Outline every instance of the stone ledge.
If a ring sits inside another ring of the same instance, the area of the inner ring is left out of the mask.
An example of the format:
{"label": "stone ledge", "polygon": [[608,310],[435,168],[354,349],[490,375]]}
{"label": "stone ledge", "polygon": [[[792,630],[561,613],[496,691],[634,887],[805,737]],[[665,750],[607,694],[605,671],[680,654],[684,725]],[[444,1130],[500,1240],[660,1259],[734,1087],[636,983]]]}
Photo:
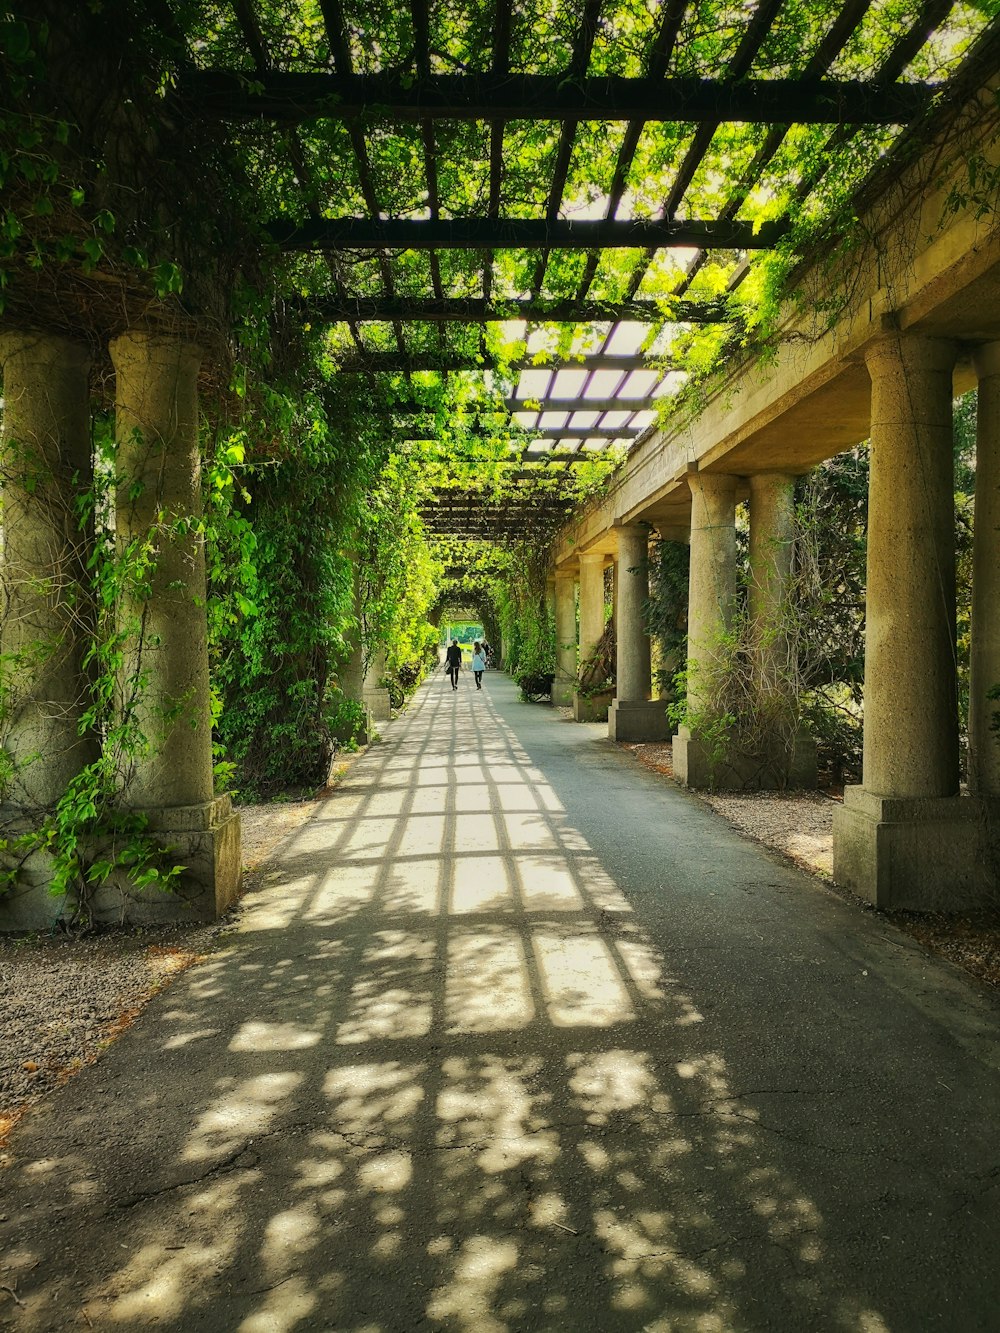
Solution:
{"label": "stone ledge", "polygon": [[603,722],[607,720],[613,696],[611,690],[588,696],[578,693],[574,694],[572,702],[574,720],[578,722]]}
{"label": "stone ledge", "polygon": [[662,741],[670,738],[671,726],[667,716],[668,701],[662,699],[633,701],[614,699],[608,714],[609,739],[616,741]]}
{"label": "stone ledge", "polygon": [[1000,885],[1000,801],[968,796],[937,798],[884,797],[858,786],[846,787],[844,803],[834,814],[833,874],[836,881],[881,909],[948,912],[973,910],[995,901]]}
{"label": "stone ledge", "polygon": [[189,806],[173,806],[138,809],[132,812],[143,815],[147,818],[149,832],[169,831],[173,832],[210,830],[223,822],[232,814],[231,796],[225,794],[215,797],[211,801]]}
{"label": "stone ledge", "polygon": [[391,702],[389,689],[382,687],[367,688],[363,689],[363,702],[371,717],[376,721],[391,721]]}
{"label": "stone ledge", "polygon": [[[126,925],[213,921],[223,914],[239,895],[242,873],[240,815],[232,810],[230,796],[223,796],[199,806],[163,808],[155,812],[141,812],[150,816],[149,835],[162,847],[165,862],[186,866],[175,888],[168,893],[155,887],[136,889],[125,872],[116,872],[94,893],[91,909],[95,922]],[[53,860],[46,852],[36,852],[26,861],[18,887],[0,897],[0,932],[49,929],[65,916],[70,905],[65,896],[54,896],[50,891],[53,875]],[[94,858],[109,854],[108,839],[97,839],[83,851]],[[18,829],[7,823],[9,836],[30,829],[35,821],[22,813]]]}
{"label": "stone ledge", "polygon": [[675,777],[682,784],[697,790],[778,790],[788,787],[799,789],[815,788],[817,779],[816,742],[808,735],[802,732],[795,737],[790,755],[782,748],[766,756],[741,755],[730,751],[720,757],[713,756],[704,742],[692,735],[689,728],[683,726],[673,737],[673,764]]}

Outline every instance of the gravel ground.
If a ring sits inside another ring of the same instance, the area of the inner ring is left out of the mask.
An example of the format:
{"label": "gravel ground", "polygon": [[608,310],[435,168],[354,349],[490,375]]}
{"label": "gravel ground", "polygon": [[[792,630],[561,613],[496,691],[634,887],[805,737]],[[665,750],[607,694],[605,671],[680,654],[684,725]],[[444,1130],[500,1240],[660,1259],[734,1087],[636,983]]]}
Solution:
{"label": "gravel ground", "polygon": [[[31,1105],[97,1057],[138,1015],[146,1003],[178,974],[207,954],[230,924],[225,920],[209,925],[152,927],[77,938],[38,935],[0,938],[0,1164],[5,1135]],[[257,869],[276,846],[307,818],[316,801],[311,800],[241,807],[247,885],[252,885]]]}

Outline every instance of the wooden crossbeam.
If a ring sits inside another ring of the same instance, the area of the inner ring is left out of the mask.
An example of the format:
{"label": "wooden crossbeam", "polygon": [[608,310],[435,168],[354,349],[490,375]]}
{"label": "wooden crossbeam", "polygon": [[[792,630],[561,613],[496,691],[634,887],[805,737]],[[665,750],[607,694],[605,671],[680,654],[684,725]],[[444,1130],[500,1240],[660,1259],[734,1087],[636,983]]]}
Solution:
{"label": "wooden crossbeam", "polygon": [[552,440],[585,441],[589,439],[600,439],[611,441],[618,439],[633,439],[638,437],[644,428],[639,428],[627,426],[618,428],[594,426],[596,427],[551,427],[525,428],[527,434],[536,439]]}
{"label": "wooden crossbeam", "polygon": [[[615,428],[594,426],[589,428],[579,427],[552,427],[524,428],[526,436],[531,439],[557,441],[562,440],[583,442],[589,439],[600,439],[608,441],[637,438],[644,428],[628,427]],[[405,438],[412,441],[435,438],[418,432],[405,432]]]}
{"label": "wooden crossbeam", "polygon": [[531,357],[517,359],[509,363],[500,363],[494,358],[473,352],[457,351],[402,354],[390,351],[370,351],[361,356],[353,354],[343,356],[336,368],[342,373],[402,373],[418,371],[472,370],[521,369],[594,369],[615,370],[623,373],[650,368],[642,357],[634,355],[623,355],[599,353],[575,359],[565,358],[557,362],[538,363]]}
{"label": "wooden crossbeam", "polygon": [[572,413],[585,411],[603,413],[610,411],[636,412],[654,410],[663,399],[646,397],[640,398],[620,398],[616,397],[520,399],[508,396],[504,401],[506,407],[512,412],[565,412]]}
{"label": "wooden crossbeam", "polygon": [[283,218],[269,222],[267,229],[274,240],[285,251],[476,249],[512,249],[703,248],[735,250],[764,250],[772,247],[788,230],[788,222],[779,220],[757,224],[747,221],[638,219],[620,220],[560,220],[507,218],[391,219],[345,217],[294,222]]}
{"label": "wooden crossbeam", "polygon": [[[646,397],[618,398],[614,397],[523,399],[505,396],[502,408],[491,404],[462,404],[466,414],[474,414],[479,418],[491,416],[506,420],[511,413],[520,412],[532,413],[549,412],[574,413],[580,411],[604,413],[610,411],[634,412],[655,410],[661,399]],[[436,408],[411,400],[400,400],[375,409],[385,415],[412,416],[434,416]]]}
{"label": "wooden crossbeam", "polygon": [[667,319],[675,322],[703,324],[728,321],[729,315],[724,301],[679,299],[663,302],[635,298],[628,300],[517,298],[506,300],[469,297],[434,298],[412,297],[324,297],[305,297],[300,306],[311,318],[334,322],[392,321],[400,319],[430,322],[482,322],[520,320],[563,322],[617,322],[623,320],[652,323]]}
{"label": "wooden crossbeam", "polygon": [[476,74],[411,76],[390,72],[355,74],[270,71],[250,76],[244,71],[215,69],[185,72],[178,86],[178,97],[207,115],[226,120],[264,120],[294,123],[312,119],[354,119],[363,115],[397,119],[495,120],[500,119],[774,123],[907,124],[927,107],[935,86],[917,82],[881,87],[862,81],[821,79],[719,80],[683,78],[517,74],[493,71]]}

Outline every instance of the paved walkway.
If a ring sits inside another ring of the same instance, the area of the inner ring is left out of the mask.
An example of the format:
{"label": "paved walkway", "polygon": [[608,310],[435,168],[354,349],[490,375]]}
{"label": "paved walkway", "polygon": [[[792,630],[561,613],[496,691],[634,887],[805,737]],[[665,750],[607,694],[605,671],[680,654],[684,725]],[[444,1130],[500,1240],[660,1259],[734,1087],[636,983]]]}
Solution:
{"label": "paved walkway", "polygon": [[15,1164],[0,1182],[0,1328],[125,1329],[485,1333],[716,1330],[996,1330],[1000,1324],[1000,1098],[997,1001],[893,931],[739,837],[695,799],[648,773],[589,729],[518,701],[509,681],[492,672],[479,696],[467,674],[455,696],[441,673],[276,858],[265,889],[250,898],[229,947],[179,980],[107,1054],[15,1133]]}

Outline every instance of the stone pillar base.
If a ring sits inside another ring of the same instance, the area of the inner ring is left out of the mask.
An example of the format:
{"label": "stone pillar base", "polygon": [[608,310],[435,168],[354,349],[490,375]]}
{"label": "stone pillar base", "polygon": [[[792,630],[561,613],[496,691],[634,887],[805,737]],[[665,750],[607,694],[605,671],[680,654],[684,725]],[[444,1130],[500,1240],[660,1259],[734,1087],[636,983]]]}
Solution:
{"label": "stone pillar base", "polygon": [[815,739],[805,733],[800,733],[795,737],[790,757],[782,748],[781,753],[770,756],[749,756],[732,752],[714,755],[703,741],[693,736],[688,728],[682,727],[673,738],[673,761],[674,775],[679,782],[694,789],[764,790],[789,788],[798,789],[816,788],[817,782],[817,755]]}
{"label": "stone pillar base", "polygon": [[363,692],[363,701],[374,721],[391,721],[391,706],[389,689],[380,687],[368,688],[366,687]]}
{"label": "stone pillar base", "polygon": [[573,696],[573,712],[574,720],[578,722],[603,722],[607,720],[613,696],[611,692],[607,691],[598,694],[585,696],[578,693]]}
{"label": "stone pillar base", "polygon": [[664,741],[670,738],[670,724],[666,714],[667,702],[663,700],[626,701],[615,699],[611,705],[608,715],[608,738],[615,741]]}
{"label": "stone pillar base", "polygon": [[[147,812],[149,836],[163,848],[166,866],[183,865],[187,867],[170,893],[153,887],[135,890],[124,871],[115,873],[95,892],[89,912],[96,923],[133,925],[175,922],[214,921],[238,898],[242,874],[240,820],[226,795],[199,806],[164,808]],[[25,864],[17,886],[0,897],[0,932],[47,929],[72,914],[74,903],[50,893],[54,867],[47,853],[35,853]],[[31,827],[26,817],[3,819],[3,835],[11,840]],[[87,858],[107,857],[112,849],[101,839],[82,851]]]}
{"label": "stone pillar base", "polygon": [[574,695],[574,680],[562,680],[557,677],[551,688],[551,700],[553,705],[566,707],[573,705]]}
{"label": "stone pillar base", "polygon": [[868,792],[861,786],[846,787],[844,803],[834,814],[833,879],[881,909],[950,912],[970,910],[996,901],[1000,868],[1000,801],[968,796],[940,798],[886,798]]}

